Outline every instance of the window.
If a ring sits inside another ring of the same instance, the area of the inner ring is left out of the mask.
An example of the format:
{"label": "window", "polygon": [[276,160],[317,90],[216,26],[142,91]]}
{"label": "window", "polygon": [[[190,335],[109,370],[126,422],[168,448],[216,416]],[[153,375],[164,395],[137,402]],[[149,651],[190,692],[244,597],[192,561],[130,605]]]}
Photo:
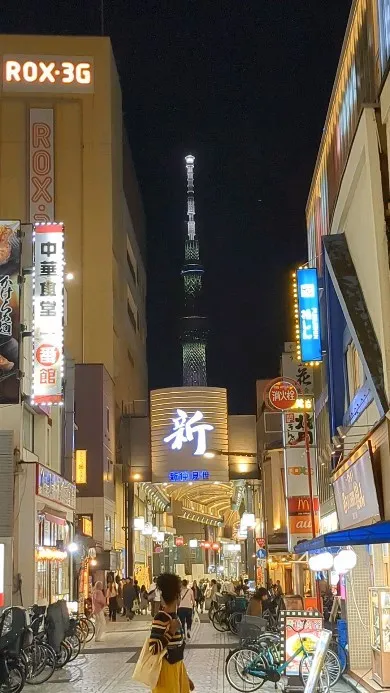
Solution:
{"label": "window", "polygon": [[127,239],[127,261],[128,267],[132,276],[134,283],[137,284],[137,262],[130,243],[129,239]]}
{"label": "window", "polygon": [[346,360],[347,388],[347,405],[349,406],[357,392],[363,385],[365,380],[363,365],[360,358],[357,350],[353,342],[350,342],[347,347],[345,356]]}
{"label": "window", "polygon": [[109,407],[106,407],[106,430],[109,431],[110,429],[110,412]]}
{"label": "window", "polygon": [[112,537],[111,516],[107,515],[105,515],[104,528],[104,541],[109,542],[111,542]]}
{"label": "window", "polygon": [[127,310],[129,318],[135,332],[137,331],[137,327],[136,318],[132,308],[128,300],[127,305]]}

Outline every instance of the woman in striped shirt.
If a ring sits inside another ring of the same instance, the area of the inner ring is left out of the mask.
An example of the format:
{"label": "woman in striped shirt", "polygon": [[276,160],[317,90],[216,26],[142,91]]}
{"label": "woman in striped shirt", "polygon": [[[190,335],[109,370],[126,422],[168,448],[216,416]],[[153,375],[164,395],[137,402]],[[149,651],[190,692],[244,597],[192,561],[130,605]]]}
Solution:
{"label": "woman in striped shirt", "polygon": [[188,676],[183,660],[184,656],[185,640],[181,624],[177,616],[177,607],[180,600],[181,582],[177,575],[166,573],[159,576],[157,580],[157,586],[161,593],[163,606],[155,616],[152,625],[149,643],[149,649],[155,655],[166,649],[166,653],[162,661],[161,671],[157,686],[153,689],[153,693],[188,693],[195,688]]}

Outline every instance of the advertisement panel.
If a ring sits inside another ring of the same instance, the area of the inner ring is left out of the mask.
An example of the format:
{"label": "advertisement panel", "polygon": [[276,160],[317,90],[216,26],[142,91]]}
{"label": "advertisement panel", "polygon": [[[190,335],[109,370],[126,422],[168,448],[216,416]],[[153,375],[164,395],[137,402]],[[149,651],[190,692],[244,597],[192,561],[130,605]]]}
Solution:
{"label": "advertisement panel", "polygon": [[34,223],[52,221],[55,215],[54,210],[54,134],[53,109],[31,108],[30,113],[30,133],[29,164],[29,211],[30,221]]}
{"label": "advertisement panel", "polygon": [[34,267],[35,273],[33,287],[33,388],[32,403],[46,405],[60,404],[63,400],[63,324],[64,302],[64,257],[63,246],[64,232],[63,225],[58,223],[43,223],[34,225]]}
{"label": "advertisement panel", "polygon": [[320,320],[317,270],[314,268],[297,269],[297,288],[298,302],[300,351],[302,362],[314,362],[322,360]]}
{"label": "advertisement panel", "polygon": [[281,625],[284,631],[282,646],[284,657],[284,661],[289,661],[286,671],[287,676],[299,676],[299,666],[302,656],[302,652],[294,657],[294,653],[300,650],[300,637],[301,637],[308,651],[314,651],[320,638],[323,625],[323,621],[320,615],[315,613],[311,616],[308,612],[292,611],[282,612],[281,619]]}
{"label": "advertisement panel", "polygon": [[[285,461],[285,472],[288,519],[288,540],[289,550],[292,551],[295,545],[300,541],[312,538],[313,535],[310,508],[310,496],[308,478],[308,469],[306,452],[304,448],[298,447],[286,447],[284,451]],[[317,535],[319,528],[319,502],[317,494],[317,481],[315,471],[316,463],[315,448],[310,448],[311,460],[311,465],[313,500],[313,505],[315,516],[315,532]]]}
{"label": "advertisement panel", "polygon": [[367,449],[363,454],[358,453],[359,456],[353,458],[335,474],[333,485],[336,506],[339,524],[339,529],[345,529],[372,519],[373,518],[380,519],[380,514],[377,493],[373,473],[370,451]]}
{"label": "advertisement panel", "polygon": [[228,452],[228,434],[227,391],[222,388],[194,387],[180,387],[151,391],[151,433],[152,477],[153,483],[187,480],[198,482],[228,481],[228,454],[220,455]]}
{"label": "advertisement panel", "polygon": [[11,404],[19,402],[20,383],[18,378],[19,364],[20,330],[20,285],[18,279],[21,269],[21,254],[20,221],[0,220],[0,404]]}

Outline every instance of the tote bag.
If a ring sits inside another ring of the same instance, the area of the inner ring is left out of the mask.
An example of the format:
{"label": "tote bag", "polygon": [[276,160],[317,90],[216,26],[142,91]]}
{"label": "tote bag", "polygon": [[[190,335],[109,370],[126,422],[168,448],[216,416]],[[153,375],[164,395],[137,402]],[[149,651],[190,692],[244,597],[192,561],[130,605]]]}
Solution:
{"label": "tote bag", "polygon": [[132,676],[133,680],[143,684],[149,688],[152,689],[156,687],[161,671],[162,661],[167,651],[166,647],[162,652],[153,655],[149,650],[149,640],[150,636],[148,636],[144,644]]}

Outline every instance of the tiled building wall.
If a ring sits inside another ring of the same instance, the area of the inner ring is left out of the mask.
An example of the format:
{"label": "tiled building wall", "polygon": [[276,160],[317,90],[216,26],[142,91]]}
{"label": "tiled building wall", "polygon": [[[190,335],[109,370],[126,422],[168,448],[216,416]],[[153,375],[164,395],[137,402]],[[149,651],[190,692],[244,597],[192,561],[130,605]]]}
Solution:
{"label": "tiled building wall", "polygon": [[370,575],[371,567],[371,562],[369,554],[365,546],[354,546],[353,548],[357,555],[357,562],[356,566],[347,577],[346,583],[347,591],[347,598],[346,603],[347,609],[348,631],[350,663],[351,670],[369,669],[371,666],[371,653],[369,627],[369,601],[368,596],[371,585],[371,579]]}

